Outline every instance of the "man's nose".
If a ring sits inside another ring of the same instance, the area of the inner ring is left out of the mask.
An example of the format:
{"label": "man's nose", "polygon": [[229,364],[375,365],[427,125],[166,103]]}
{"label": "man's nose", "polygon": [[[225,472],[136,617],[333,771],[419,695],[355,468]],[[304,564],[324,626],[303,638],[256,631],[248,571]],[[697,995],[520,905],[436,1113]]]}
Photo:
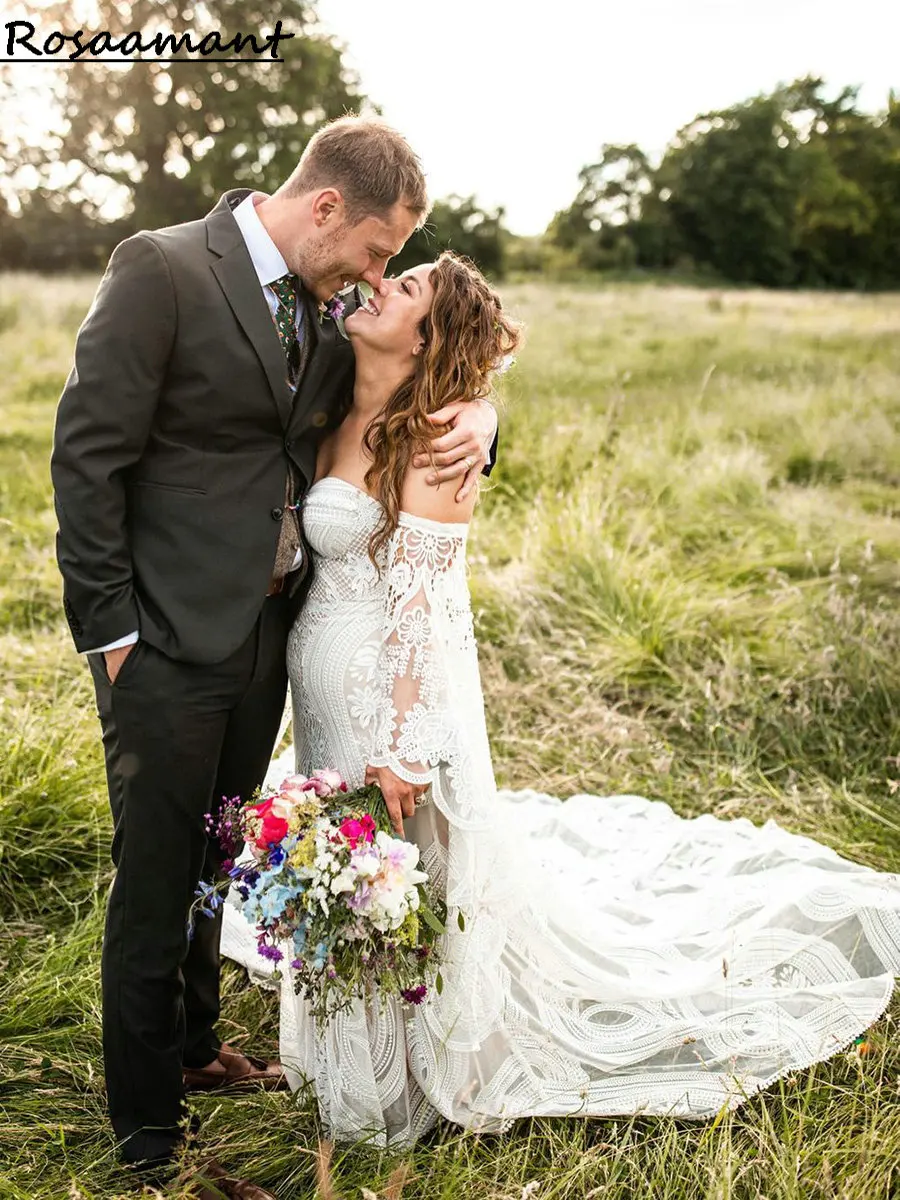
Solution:
{"label": "man's nose", "polygon": [[367,269],[364,273],[362,277],[374,290],[378,295],[386,295],[386,290],[383,284],[385,267],[384,264],[375,264]]}

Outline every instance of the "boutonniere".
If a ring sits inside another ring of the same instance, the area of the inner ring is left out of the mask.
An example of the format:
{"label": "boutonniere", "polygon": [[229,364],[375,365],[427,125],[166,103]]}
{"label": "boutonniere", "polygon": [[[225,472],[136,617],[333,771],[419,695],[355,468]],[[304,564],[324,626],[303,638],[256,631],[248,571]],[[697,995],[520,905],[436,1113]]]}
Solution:
{"label": "boutonniere", "polygon": [[373,289],[366,283],[356,283],[348,286],[337,293],[327,301],[320,302],[318,306],[318,318],[321,326],[327,320],[333,321],[342,337],[348,338],[344,323],[347,317],[357,310],[373,293]]}
{"label": "boutonniere", "polygon": [[345,312],[346,306],[339,293],[326,302],[320,302],[318,309],[320,326],[327,319],[336,323],[341,322],[338,327],[343,334],[342,322]]}

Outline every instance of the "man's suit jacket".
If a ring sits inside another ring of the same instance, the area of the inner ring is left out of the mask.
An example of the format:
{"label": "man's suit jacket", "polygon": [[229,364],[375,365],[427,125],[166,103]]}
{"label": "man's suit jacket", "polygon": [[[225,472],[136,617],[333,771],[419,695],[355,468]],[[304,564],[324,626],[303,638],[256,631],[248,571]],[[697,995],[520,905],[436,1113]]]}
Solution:
{"label": "man's suit jacket", "polygon": [[[284,354],[262,290],[232,211],[249,190],[229,191],[205,219],[155,231],[142,231],[117,246],[77,339],[74,365],[60,399],[51,468],[59,527],[57,554],[64,581],[64,607],[77,648],[82,651],[110,643],[138,628],[141,637],[171,657],[200,664],[222,661],[244,642],[259,615],[275,561],[289,458],[304,489],[313,481],[317,445],[344,417],[353,394],[353,351],[330,320],[305,322],[305,335],[316,340],[295,395],[288,384]],[[294,600],[299,608],[303,588],[295,588]]]}

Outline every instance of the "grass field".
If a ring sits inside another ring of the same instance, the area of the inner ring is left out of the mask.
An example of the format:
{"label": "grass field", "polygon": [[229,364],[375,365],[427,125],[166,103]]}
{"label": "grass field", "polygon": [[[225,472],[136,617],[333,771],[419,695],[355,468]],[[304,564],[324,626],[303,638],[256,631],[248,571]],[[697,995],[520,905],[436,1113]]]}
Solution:
{"label": "grass field", "polygon": [[[529,344],[506,382],[500,466],[476,517],[471,571],[496,768],[500,782],[554,791],[634,791],[668,800],[680,813],[774,819],[873,867],[900,869],[900,298],[709,291],[623,285],[601,290],[517,284],[506,300],[529,323]],[[108,1197],[128,1193],[105,1118],[99,1027],[99,946],[108,864],[109,823],[91,686],[62,621],[47,462],[54,409],[94,281],[6,277],[0,279],[0,942],[0,1197]],[[655,1119],[523,1122],[505,1139],[465,1137],[447,1126],[405,1160],[364,1148],[338,1150],[320,1195],[404,1199],[786,1200],[804,1197],[876,1200],[900,1195],[900,1058],[896,1003],[873,1031],[870,1055],[843,1053],[706,1125]],[[311,1099],[260,1096],[199,1101],[209,1146],[287,1200],[316,1196],[317,1123]],[[227,966],[224,1034],[261,1052],[277,1050],[274,1002]]]}

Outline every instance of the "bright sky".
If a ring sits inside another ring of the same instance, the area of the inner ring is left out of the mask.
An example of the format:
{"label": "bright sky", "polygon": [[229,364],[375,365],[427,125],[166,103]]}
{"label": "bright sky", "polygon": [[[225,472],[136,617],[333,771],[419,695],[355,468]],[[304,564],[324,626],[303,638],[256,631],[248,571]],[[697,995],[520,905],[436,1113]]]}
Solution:
{"label": "bright sky", "polygon": [[596,158],[602,142],[634,142],[658,154],[678,127],[702,111],[725,106],[808,73],[821,74],[830,85],[862,84],[861,104],[872,111],[884,107],[891,85],[900,91],[900,0],[633,0],[409,0],[317,0],[321,24],[348,46],[348,62],[360,73],[364,90],[408,137],[423,159],[433,197],[475,193],[482,204],[506,207],[508,227],[521,234],[540,233],[556,211],[572,202],[579,168]]}

